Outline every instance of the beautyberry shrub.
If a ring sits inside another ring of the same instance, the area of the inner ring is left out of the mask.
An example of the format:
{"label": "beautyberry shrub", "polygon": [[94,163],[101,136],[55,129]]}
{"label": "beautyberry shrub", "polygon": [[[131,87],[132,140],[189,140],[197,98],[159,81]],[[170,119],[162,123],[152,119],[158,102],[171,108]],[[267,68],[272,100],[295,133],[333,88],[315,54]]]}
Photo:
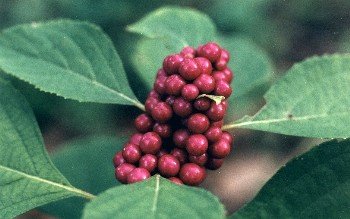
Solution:
{"label": "beautyberry shrub", "polygon": [[[232,93],[231,82],[234,75],[227,65],[230,59],[230,53],[212,41],[195,49],[188,46],[182,49],[179,54],[173,54],[165,57],[162,68],[158,70],[154,85],[145,103],[146,112],[135,118],[134,125],[137,131],[124,146],[123,150],[116,153],[114,158],[115,176],[121,183],[132,183],[144,180],[157,173],[175,183],[196,186],[203,182],[206,176],[206,169],[215,170],[221,167],[225,157],[229,155],[233,142],[233,136],[229,133],[222,130],[224,116],[228,106],[227,99]],[[221,103],[217,103],[207,96],[201,94],[221,96],[225,98]]]}

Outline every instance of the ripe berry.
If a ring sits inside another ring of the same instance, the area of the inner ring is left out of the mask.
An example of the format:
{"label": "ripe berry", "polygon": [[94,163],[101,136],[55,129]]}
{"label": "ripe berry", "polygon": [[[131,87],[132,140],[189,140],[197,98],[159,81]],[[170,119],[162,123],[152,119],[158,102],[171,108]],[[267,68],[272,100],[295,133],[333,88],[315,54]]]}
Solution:
{"label": "ripe berry", "polygon": [[185,58],[194,58],[196,54],[196,50],[193,47],[187,46],[185,47],[181,50],[180,55],[181,55]]}
{"label": "ripe berry", "polygon": [[185,80],[180,76],[178,75],[172,75],[168,77],[165,82],[165,90],[167,94],[172,95],[180,95],[182,89],[186,84]]}
{"label": "ripe berry", "polygon": [[148,97],[146,100],[145,104],[145,108],[147,113],[151,114],[151,113],[153,109],[160,101],[160,100],[154,97]]}
{"label": "ripe berry", "polygon": [[158,165],[158,169],[160,173],[164,176],[168,177],[175,176],[177,175],[180,169],[180,163],[178,159],[174,156],[169,154],[166,154],[159,158]]}
{"label": "ripe berry", "polygon": [[120,165],[115,169],[115,175],[116,179],[122,183],[127,183],[127,177],[132,170],[135,169],[135,166],[131,164],[127,163],[124,163]]}
{"label": "ripe berry", "polygon": [[224,161],[224,159],[219,159],[212,158],[208,159],[206,166],[207,169],[214,170],[219,169],[222,165]]}
{"label": "ripe berry", "polygon": [[213,71],[213,76],[216,82],[216,83],[221,80],[226,81],[224,82],[230,83],[229,77],[222,71],[215,71],[214,73]]}
{"label": "ripe berry", "polygon": [[164,123],[171,119],[173,112],[171,108],[167,103],[164,102],[160,102],[156,104],[152,110],[151,114],[154,120],[158,121],[156,122]]}
{"label": "ripe berry", "polygon": [[134,124],[137,130],[138,131],[144,133],[151,130],[153,125],[153,119],[149,116],[146,114],[144,113],[140,115],[135,119]]}
{"label": "ripe berry", "polygon": [[142,156],[139,161],[139,167],[141,167],[147,169],[150,173],[154,171],[156,169],[158,160],[156,156],[151,154],[147,154],[143,156]]}
{"label": "ripe berry", "polygon": [[161,138],[168,138],[170,137],[172,132],[171,127],[169,124],[154,123],[156,124],[153,127],[153,131],[157,133]]}
{"label": "ripe berry", "polygon": [[174,132],[173,137],[173,141],[176,146],[180,148],[184,148],[186,144],[186,142],[188,138],[190,135],[190,133],[185,129],[178,129],[178,130]]}
{"label": "ripe berry", "polygon": [[148,132],[144,134],[140,142],[140,148],[143,153],[148,154],[155,154],[160,150],[162,143],[162,141],[160,137],[157,133],[153,132]]}
{"label": "ripe berry", "polygon": [[196,113],[189,117],[188,121],[187,122],[187,126],[190,131],[194,133],[203,133],[209,128],[210,122],[209,124],[209,119],[205,115],[200,113]]}
{"label": "ripe berry", "polygon": [[185,117],[189,116],[192,112],[192,104],[184,99],[185,98],[179,97],[177,98],[176,98],[172,107],[173,107],[173,109],[174,113],[181,117]]}
{"label": "ripe berry", "polygon": [[233,143],[234,138],[233,137],[229,132],[225,131],[224,131],[222,135],[222,139],[226,140],[230,145]]}
{"label": "ripe berry", "polygon": [[180,65],[179,70],[179,74],[186,80],[190,81],[195,79],[201,74],[201,70],[197,64],[197,62],[193,59],[186,58],[188,59],[184,59],[184,60]]}
{"label": "ripe berry", "polygon": [[224,158],[230,153],[231,149],[231,146],[229,142],[223,139],[220,140],[214,143],[210,146],[210,155],[215,158],[222,159],[220,158]]}
{"label": "ripe berry", "polygon": [[157,99],[160,99],[160,94],[158,93],[153,89],[153,91],[152,89],[148,95],[148,97],[153,97]]}
{"label": "ripe berry", "polygon": [[157,93],[163,95],[161,94],[165,94],[165,85],[167,78],[166,76],[161,76],[157,77],[157,78],[154,83],[154,89]]}
{"label": "ripe berry", "polygon": [[139,146],[130,143],[126,143],[123,149],[122,154],[127,163],[131,163],[133,164],[138,162],[141,157],[141,151],[139,147]]}
{"label": "ripe berry", "polygon": [[216,61],[215,66],[217,70],[222,70],[226,68],[227,66],[228,61],[229,63],[230,56],[228,51],[224,49],[222,49],[221,54],[218,60]]}
{"label": "ripe berry", "polygon": [[197,63],[200,69],[202,74],[206,74],[211,75],[213,69],[212,66],[211,62],[207,59],[203,57],[198,57],[194,59]]}
{"label": "ripe berry", "polygon": [[177,54],[173,54],[166,57],[163,62],[163,68],[168,75],[170,75],[175,73],[178,71],[178,67],[179,69],[181,63],[184,59],[181,55]]}
{"label": "ripe berry", "polygon": [[191,84],[189,84],[185,85],[182,89],[181,94],[184,99],[188,101],[191,101],[197,98],[199,94],[199,90],[195,85]]}
{"label": "ripe berry", "polygon": [[217,127],[221,128],[223,126],[224,122],[223,120],[218,120],[220,121],[212,122],[211,125],[213,127]]}
{"label": "ripe berry", "polygon": [[142,181],[150,177],[150,174],[147,169],[139,167],[134,169],[128,174],[127,178],[127,182],[130,184],[130,183],[134,183]]}
{"label": "ripe berry", "polygon": [[187,152],[191,155],[199,156],[203,154],[207,151],[208,147],[208,143],[207,139],[204,135],[200,134],[192,134],[188,139],[186,143],[186,148]]}
{"label": "ripe berry", "polygon": [[220,58],[221,52],[221,48],[215,43],[211,42],[204,45],[199,48],[198,49],[197,54],[198,52],[198,56],[204,57],[208,59],[213,63]]}
{"label": "ripe berry", "polygon": [[209,109],[211,104],[211,103],[210,99],[209,99],[205,97],[202,97],[194,101],[194,105],[195,109],[197,109],[199,111],[205,111]]}
{"label": "ripe berry", "polygon": [[225,96],[223,97],[227,98],[231,95],[232,91],[232,89],[228,83],[225,81],[221,80],[217,82],[215,87],[214,94],[220,96]]}
{"label": "ripe berry", "polygon": [[162,149],[156,154],[157,158],[159,158],[166,154],[168,154],[168,152],[166,150]]}
{"label": "ripe berry", "polygon": [[189,157],[189,161],[192,163],[194,163],[200,166],[205,166],[207,162],[208,158],[208,155],[209,154],[205,153],[199,156],[190,155]]}
{"label": "ripe berry", "polygon": [[226,108],[225,108],[224,104],[220,103],[221,104],[217,104],[214,102],[213,101],[209,110],[208,110],[206,114],[210,120],[215,121],[219,121],[223,119],[226,112]]}
{"label": "ripe berry", "polygon": [[215,89],[215,81],[213,77],[207,74],[202,74],[193,82],[197,87],[201,93],[209,94],[210,93]]}
{"label": "ripe berry", "polygon": [[206,174],[205,169],[196,164],[192,163],[187,163],[182,166],[179,175],[180,178],[185,184],[190,185],[198,185],[203,182],[206,176]]}
{"label": "ripe berry", "polygon": [[209,142],[214,142],[218,141],[221,137],[222,135],[222,131],[220,127],[211,126],[205,133],[205,135]]}
{"label": "ripe berry", "polygon": [[176,148],[175,148],[171,151],[171,155],[172,155],[178,159],[180,163],[180,165],[181,165],[187,162],[188,155],[186,151],[182,149]]}
{"label": "ripe berry", "polygon": [[125,160],[122,155],[122,154],[121,150],[120,152],[117,152],[114,157],[113,159],[114,167],[117,167],[122,164],[125,163]]}
{"label": "ripe berry", "polygon": [[176,177],[170,177],[169,180],[176,184],[181,185],[184,183],[178,178]]}
{"label": "ripe berry", "polygon": [[133,134],[130,138],[129,142],[136,145],[139,145],[141,140],[143,136],[144,135],[140,133],[137,133]]}
{"label": "ripe berry", "polygon": [[222,71],[225,75],[228,81],[226,81],[230,84],[234,76],[232,71],[228,68],[226,68],[223,70]]}

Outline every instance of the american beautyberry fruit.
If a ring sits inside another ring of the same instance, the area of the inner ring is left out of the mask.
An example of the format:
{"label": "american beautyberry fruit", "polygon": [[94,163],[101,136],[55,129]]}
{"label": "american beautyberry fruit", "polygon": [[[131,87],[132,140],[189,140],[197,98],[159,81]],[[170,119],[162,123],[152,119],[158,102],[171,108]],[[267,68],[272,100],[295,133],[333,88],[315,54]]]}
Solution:
{"label": "american beautyberry fruit", "polygon": [[197,109],[199,111],[205,111],[209,109],[211,105],[211,103],[210,99],[209,99],[205,97],[200,97],[202,98],[199,98],[194,101],[194,105],[195,109]]}
{"label": "american beautyberry fruit", "polygon": [[156,104],[152,110],[152,118],[158,122],[163,123],[164,123],[171,119],[171,118],[173,114],[172,108],[167,103],[163,102],[160,102]]}
{"label": "american beautyberry fruit", "polygon": [[181,185],[184,183],[178,178],[176,177],[170,177],[169,180],[176,184]]}
{"label": "american beautyberry fruit", "polygon": [[153,89],[154,90],[151,90],[147,97],[153,97],[157,99],[160,99],[160,94]]}
{"label": "american beautyberry fruit", "polygon": [[165,58],[163,62],[163,68],[168,75],[170,75],[176,73],[178,71],[178,67],[179,69],[181,63],[184,59],[181,55],[177,54],[173,54],[175,55],[170,55]]}
{"label": "american beautyberry fruit", "polygon": [[221,80],[226,81],[224,82],[230,83],[230,80],[228,76],[222,71],[215,71],[212,76],[213,76],[216,82],[220,81]]}
{"label": "american beautyberry fruit", "polygon": [[159,76],[154,83],[154,89],[157,93],[163,95],[161,94],[165,94],[165,85],[167,78],[166,76]]}
{"label": "american beautyberry fruit", "polygon": [[204,168],[199,166],[199,165],[192,163],[187,163],[182,166],[179,175],[180,178],[185,184],[190,185],[198,185],[203,182],[206,176],[206,173]]}
{"label": "american beautyberry fruit", "polygon": [[205,133],[205,137],[207,138],[209,142],[214,142],[218,141],[221,137],[222,135],[222,131],[220,127],[211,126]]}
{"label": "american beautyberry fruit", "polygon": [[217,104],[214,102],[212,102],[211,106],[207,112],[206,114],[210,120],[215,121],[219,121],[223,119],[226,112],[226,108],[225,108],[224,104],[220,103],[221,104]]}
{"label": "american beautyberry fruit", "polygon": [[153,127],[153,131],[157,133],[161,138],[169,138],[171,136],[172,132],[171,126],[168,124],[155,123],[155,125]]}
{"label": "american beautyberry fruit", "polygon": [[180,65],[179,70],[179,74],[186,80],[190,81],[195,79],[201,74],[201,70],[197,63],[194,59],[192,59],[186,58],[188,59],[184,59],[184,60]]}
{"label": "american beautyberry fruit", "polygon": [[231,149],[231,146],[229,142],[223,139],[220,140],[214,143],[210,146],[210,155],[215,158],[222,159],[220,158],[224,158],[230,153]]}
{"label": "american beautyberry fruit", "polygon": [[161,174],[162,175],[167,177],[176,176],[178,173],[180,169],[180,163],[178,159],[174,156],[169,154],[166,154],[159,158],[158,165],[158,169]]}
{"label": "american beautyberry fruit", "polygon": [[219,59],[217,60],[215,64],[215,68],[218,70],[222,70],[226,68],[227,67],[227,63],[228,63],[230,59],[230,55],[228,51],[224,49],[222,49],[221,52]]}
{"label": "american beautyberry fruit", "polygon": [[142,152],[146,154],[155,154],[160,150],[162,143],[162,141],[160,137],[157,133],[153,132],[148,132],[144,134],[140,142],[140,145],[139,145]]}
{"label": "american beautyberry fruit", "polygon": [[232,91],[232,89],[228,83],[225,81],[221,80],[217,82],[215,87],[214,94],[220,96],[225,96],[223,97],[227,98],[231,95]]}
{"label": "american beautyberry fruit", "polygon": [[180,164],[181,165],[187,162],[188,155],[186,151],[182,149],[178,148],[174,148],[171,152],[170,154],[177,158],[179,160]]}
{"label": "american beautyberry fruit", "polygon": [[209,127],[210,123],[208,117],[203,114],[199,113],[196,113],[189,117],[188,121],[187,122],[187,126],[190,131],[194,133],[204,133]]}
{"label": "american beautyberry fruit", "polygon": [[208,59],[213,63],[219,59],[221,54],[221,49],[216,43],[210,42],[200,47],[197,52],[198,54],[198,56],[204,57]]}
{"label": "american beautyberry fruit", "polygon": [[224,122],[223,120],[218,120],[220,121],[212,122],[211,125],[213,127],[217,127],[221,128],[223,126]]}
{"label": "american beautyberry fruit", "polygon": [[186,84],[185,80],[180,76],[178,75],[172,75],[168,77],[165,82],[165,90],[167,94],[172,95],[180,95],[182,89]]}
{"label": "american beautyberry fruit", "polygon": [[122,153],[123,157],[126,161],[127,162],[133,164],[138,162],[141,157],[141,151],[139,147],[139,146],[130,143],[126,143],[123,149]]}
{"label": "american beautyberry fruit", "polygon": [[208,147],[208,143],[207,139],[204,135],[200,134],[192,134],[188,139],[186,143],[186,149],[189,154],[192,155],[198,156],[203,154],[207,151]]}
{"label": "american beautyberry fruit", "polygon": [[210,170],[214,170],[219,169],[222,165],[224,161],[224,159],[221,159],[209,158],[206,164],[206,168]]}
{"label": "american beautyberry fruit", "polygon": [[127,163],[124,163],[120,165],[115,169],[115,175],[117,180],[118,180],[122,183],[127,183],[127,178],[130,172],[134,169],[135,169],[135,166],[131,164]]}
{"label": "american beautyberry fruit", "polygon": [[151,113],[153,109],[160,101],[161,100],[155,97],[149,97],[146,99],[145,106],[146,111],[148,114],[152,114]]}
{"label": "american beautyberry fruit", "polygon": [[136,144],[134,145],[139,145],[141,140],[143,136],[144,135],[140,133],[137,133],[133,134],[130,138],[129,143]]}
{"label": "american beautyberry fruit", "polygon": [[185,58],[194,58],[196,54],[196,50],[193,47],[187,46],[185,47],[181,50],[180,55],[181,55]]}
{"label": "american beautyberry fruit", "polygon": [[168,154],[168,152],[166,150],[162,149],[156,154],[157,158],[159,158],[166,154]]}
{"label": "american beautyberry fruit", "polygon": [[147,132],[151,130],[153,125],[153,119],[148,115],[144,113],[140,115],[135,119],[134,124],[137,130],[138,131],[143,133]]}
{"label": "american beautyberry fruit", "polygon": [[178,129],[178,130],[174,132],[173,137],[173,141],[176,146],[180,148],[184,148],[186,144],[186,142],[188,138],[190,135],[189,131],[185,129]]}
{"label": "american beautyberry fruit", "polygon": [[208,94],[212,92],[215,88],[215,79],[211,76],[207,74],[202,74],[195,80],[194,80],[193,84],[196,85],[201,93]]}
{"label": "american beautyberry fruit", "polygon": [[194,60],[196,61],[200,69],[202,74],[206,74],[210,75],[212,74],[212,70],[213,70],[211,62],[207,59],[203,57],[196,57]]}
{"label": "american beautyberry fruit", "polygon": [[177,97],[179,98],[176,98],[172,107],[175,114],[181,117],[185,117],[189,116],[192,112],[192,104],[188,101],[181,97]]}
{"label": "american beautyberry fruit", "polygon": [[141,167],[147,169],[150,173],[154,171],[156,169],[158,160],[156,156],[151,154],[147,154],[143,156],[142,156],[139,161],[139,167]]}
{"label": "american beautyberry fruit", "polygon": [[127,181],[129,184],[132,183],[139,182],[144,180],[150,177],[150,174],[147,169],[139,167],[134,169],[129,173],[127,177]]}
{"label": "american beautyberry fruit", "polygon": [[122,154],[121,150],[120,152],[117,152],[114,157],[113,159],[114,167],[117,167],[122,164],[125,163],[125,160],[122,155]]}
{"label": "american beautyberry fruit", "polygon": [[190,101],[194,100],[198,97],[199,93],[199,89],[193,84],[189,84],[185,85],[182,89],[181,94],[184,99],[188,101]]}
{"label": "american beautyberry fruit", "polygon": [[208,158],[208,154],[206,153],[203,154],[199,156],[191,155],[189,157],[189,161],[192,163],[194,163],[200,166],[205,166],[207,162]]}
{"label": "american beautyberry fruit", "polygon": [[222,71],[225,75],[228,81],[226,81],[230,84],[233,79],[234,75],[232,71],[228,68],[226,68],[223,70]]}
{"label": "american beautyberry fruit", "polygon": [[233,140],[233,136],[229,133],[230,132],[224,131],[222,135],[222,139],[227,140],[225,141],[229,142],[230,146],[232,144],[234,139]]}

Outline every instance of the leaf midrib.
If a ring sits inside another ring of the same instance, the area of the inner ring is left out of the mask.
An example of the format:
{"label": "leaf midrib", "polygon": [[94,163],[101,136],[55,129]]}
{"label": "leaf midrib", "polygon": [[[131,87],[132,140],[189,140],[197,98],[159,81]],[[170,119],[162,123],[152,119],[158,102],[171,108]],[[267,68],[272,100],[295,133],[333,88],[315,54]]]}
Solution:
{"label": "leaf midrib", "polygon": [[87,199],[91,199],[95,198],[95,196],[82,190],[78,189],[74,187],[68,186],[55,182],[45,179],[41,178],[36,176],[30,175],[21,171],[20,171],[6,167],[7,166],[0,165],[0,170],[2,170],[16,174],[33,181],[35,181],[43,183],[62,189],[75,194],[77,196],[79,196]]}

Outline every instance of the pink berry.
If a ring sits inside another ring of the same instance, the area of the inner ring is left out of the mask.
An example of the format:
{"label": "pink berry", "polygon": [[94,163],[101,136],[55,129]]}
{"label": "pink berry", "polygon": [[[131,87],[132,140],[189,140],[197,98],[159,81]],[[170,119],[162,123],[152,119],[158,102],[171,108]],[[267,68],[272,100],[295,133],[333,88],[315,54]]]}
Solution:
{"label": "pink berry", "polygon": [[153,109],[160,101],[161,100],[154,97],[148,97],[146,100],[145,104],[145,108],[147,113],[151,114],[151,113]]}
{"label": "pink berry", "polygon": [[151,130],[153,125],[153,119],[149,116],[146,114],[144,113],[140,115],[135,119],[134,124],[137,130],[138,131],[144,133]]}
{"label": "pink berry", "polygon": [[169,124],[154,123],[156,124],[153,127],[153,131],[157,133],[161,138],[168,138],[170,137],[172,132],[171,127]]}
{"label": "pink berry", "polygon": [[223,126],[224,122],[223,120],[219,120],[221,121],[212,122],[211,125],[213,127],[217,127],[221,128]]}
{"label": "pink berry", "polygon": [[134,169],[128,174],[127,178],[127,182],[130,184],[130,183],[134,183],[142,181],[150,177],[150,174],[147,169],[139,167]]}
{"label": "pink berry", "polygon": [[196,54],[196,50],[193,47],[187,46],[185,47],[181,50],[180,55],[181,55],[185,58],[194,58]]}
{"label": "pink berry", "polygon": [[208,159],[208,160],[206,164],[206,168],[211,170],[215,170],[220,168],[222,165],[224,161],[224,159],[219,159],[212,158]]}
{"label": "pink berry", "polygon": [[232,93],[232,89],[228,83],[226,81],[220,80],[221,81],[217,81],[214,92],[214,94],[220,96],[225,96],[223,97],[228,98],[231,94]]}
{"label": "pink berry", "polygon": [[228,63],[230,59],[230,55],[228,51],[224,49],[222,49],[221,54],[219,58],[216,62],[215,64],[215,68],[218,70],[222,70],[226,68],[227,67],[227,63]]}
{"label": "pink berry", "polygon": [[122,155],[122,151],[120,151],[116,153],[113,159],[114,168],[115,167],[117,167],[122,164],[125,163],[125,160]]}
{"label": "pink berry", "polygon": [[191,155],[189,157],[189,161],[192,163],[194,163],[200,166],[205,166],[208,160],[208,154],[206,153],[203,154],[199,156]]}
{"label": "pink berry", "polygon": [[137,133],[133,134],[130,138],[129,142],[136,145],[139,145],[141,140],[143,136],[144,135],[140,133]]}
{"label": "pink berry", "polygon": [[229,132],[225,131],[224,131],[222,135],[222,139],[226,140],[230,145],[233,143],[234,138],[233,137]]}
{"label": "pink berry", "polygon": [[185,117],[189,116],[192,112],[192,104],[184,99],[185,98],[179,97],[177,98],[176,98],[173,105],[173,109],[174,113],[181,117]]}
{"label": "pink berry", "polygon": [[194,101],[194,108],[198,110],[199,111],[205,111],[209,109],[211,104],[211,100],[205,97],[201,97]]}
{"label": "pink berry", "polygon": [[140,158],[139,163],[139,167],[141,167],[147,169],[150,173],[154,171],[155,170],[157,166],[157,162],[158,160],[156,156],[151,154],[146,154]]}
{"label": "pink berry", "polygon": [[184,184],[193,186],[198,185],[203,182],[206,176],[206,174],[205,169],[196,164],[192,163],[186,163],[181,167],[179,175],[180,179],[182,180]]}
{"label": "pink berry", "polygon": [[223,119],[225,115],[226,111],[226,108],[223,103],[217,104],[214,102],[212,102],[211,106],[207,112],[206,114],[210,120],[215,121],[219,121]]}
{"label": "pink berry", "polygon": [[162,149],[156,154],[157,158],[159,158],[166,154],[168,154],[168,152],[166,150]]}
{"label": "pink berry", "polygon": [[187,152],[191,155],[199,156],[205,153],[207,153],[206,152],[208,148],[208,143],[207,139],[204,135],[200,134],[192,134],[188,139],[186,143],[186,148]]}
{"label": "pink berry", "polygon": [[172,75],[168,77],[165,82],[165,90],[167,94],[172,95],[176,95],[176,96],[181,94],[181,91],[182,89],[186,84],[185,80],[180,76],[178,75]]}
{"label": "pink berry", "polygon": [[210,146],[210,155],[214,158],[220,159],[224,158],[229,154],[231,150],[231,146],[229,142],[223,139],[220,140],[214,143]]}
{"label": "pink berry", "polygon": [[198,57],[194,59],[197,63],[200,69],[202,74],[206,74],[211,75],[213,70],[213,68],[211,62],[207,59],[203,57]]}
{"label": "pink berry", "polygon": [[131,164],[127,163],[124,163],[120,165],[115,169],[115,175],[116,179],[122,183],[127,183],[127,178],[130,172],[134,169],[135,169],[135,166]]}
{"label": "pink berry", "polygon": [[183,183],[179,178],[175,177],[170,177],[169,180],[176,184],[181,185],[183,185]]}
{"label": "pink berry", "polygon": [[188,59],[184,59],[184,60],[180,65],[179,70],[179,74],[186,80],[190,81],[195,79],[201,74],[201,70],[197,64],[197,62],[193,59],[186,58]]}
{"label": "pink berry", "polygon": [[215,79],[211,76],[207,74],[201,74],[198,78],[194,80],[193,84],[196,85],[200,92],[203,93],[208,94],[212,92],[215,88]]}
{"label": "pink berry", "polygon": [[221,137],[222,135],[222,131],[220,127],[211,126],[205,133],[205,135],[209,142],[214,142],[218,141]]}
{"label": "pink berry", "polygon": [[159,158],[158,165],[158,169],[162,176],[168,177],[175,176],[177,175],[180,169],[180,163],[178,159],[174,156],[169,154],[166,154]]}
{"label": "pink berry", "polygon": [[161,94],[165,94],[166,88],[165,90],[165,85],[167,78],[166,76],[160,76],[158,77],[157,77],[154,83],[154,89],[157,93],[163,95]]}
{"label": "pink berry", "polygon": [[178,159],[180,163],[180,165],[181,165],[187,162],[188,155],[186,151],[182,149],[178,148],[174,148],[171,152],[171,156],[172,155]]}
{"label": "pink berry", "polygon": [[186,142],[189,136],[190,136],[189,132],[185,129],[178,129],[178,130],[174,132],[173,137],[173,141],[176,146],[180,148],[184,148],[186,144]]}
{"label": "pink berry", "polygon": [[173,54],[166,57],[163,62],[163,68],[168,75],[169,75],[173,74],[177,72],[179,68],[181,63],[184,59],[181,55],[177,54]]}
{"label": "pink berry", "polygon": [[199,48],[198,49],[197,54],[198,52],[198,56],[204,57],[208,59],[213,63],[220,58],[221,53],[221,49],[217,44],[213,42],[210,42],[206,44]]}
{"label": "pink berry", "polygon": [[225,75],[228,81],[226,82],[231,83],[232,79],[233,81],[234,76],[233,72],[228,68],[226,68],[223,70],[222,71]]}
{"label": "pink berry", "polygon": [[140,148],[143,153],[148,154],[155,154],[160,150],[162,143],[162,141],[160,137],[157,133],[153,132],[148,132],[144,134],[140,142]]}
{"label": "pink berry", "polygon": [[224,82],[230,83],[230,81],[227,75],[222,71],[214,71],[212,76],[213,76],[216,82],[216,83],[221,80],[226,81]]}
{"label": "pink berry", "polygon": [[122,154],[127,163],[131,163],[133,164],[138,162],[141,157],[141,151],[139,147],[139,146],[130,143],[126,143],[123,149]]}
{"label": "pink berry", "polygon": [[164,102],[160,102],[156,104],[152,110],[151,114],[154,120],[158,121],[156,122],[164,123],[171,119],[173,112],[171,108],[167,103]]}
{"label": "pink berry", "polygon": [[185,85],[182,89],[181,94],[182,96],[185,100],[190,101],[195,100],[199,94],[199,89],[193,84],[189,84]]}
{"label": "pink berry", "polygon": [[196,113],[189,117],[188,121],[187,122],[187,126],[190,131],[194,133],[203,133],[208,129],[210,124],[209,121],[208,117],[203,114],[199,113]]}
{"label": "pink berry", "polygon": [[148,95],[148,98],[151,97],[158,99],[160,99],[160,95],[161,94],[157,93],[153,88]]}

